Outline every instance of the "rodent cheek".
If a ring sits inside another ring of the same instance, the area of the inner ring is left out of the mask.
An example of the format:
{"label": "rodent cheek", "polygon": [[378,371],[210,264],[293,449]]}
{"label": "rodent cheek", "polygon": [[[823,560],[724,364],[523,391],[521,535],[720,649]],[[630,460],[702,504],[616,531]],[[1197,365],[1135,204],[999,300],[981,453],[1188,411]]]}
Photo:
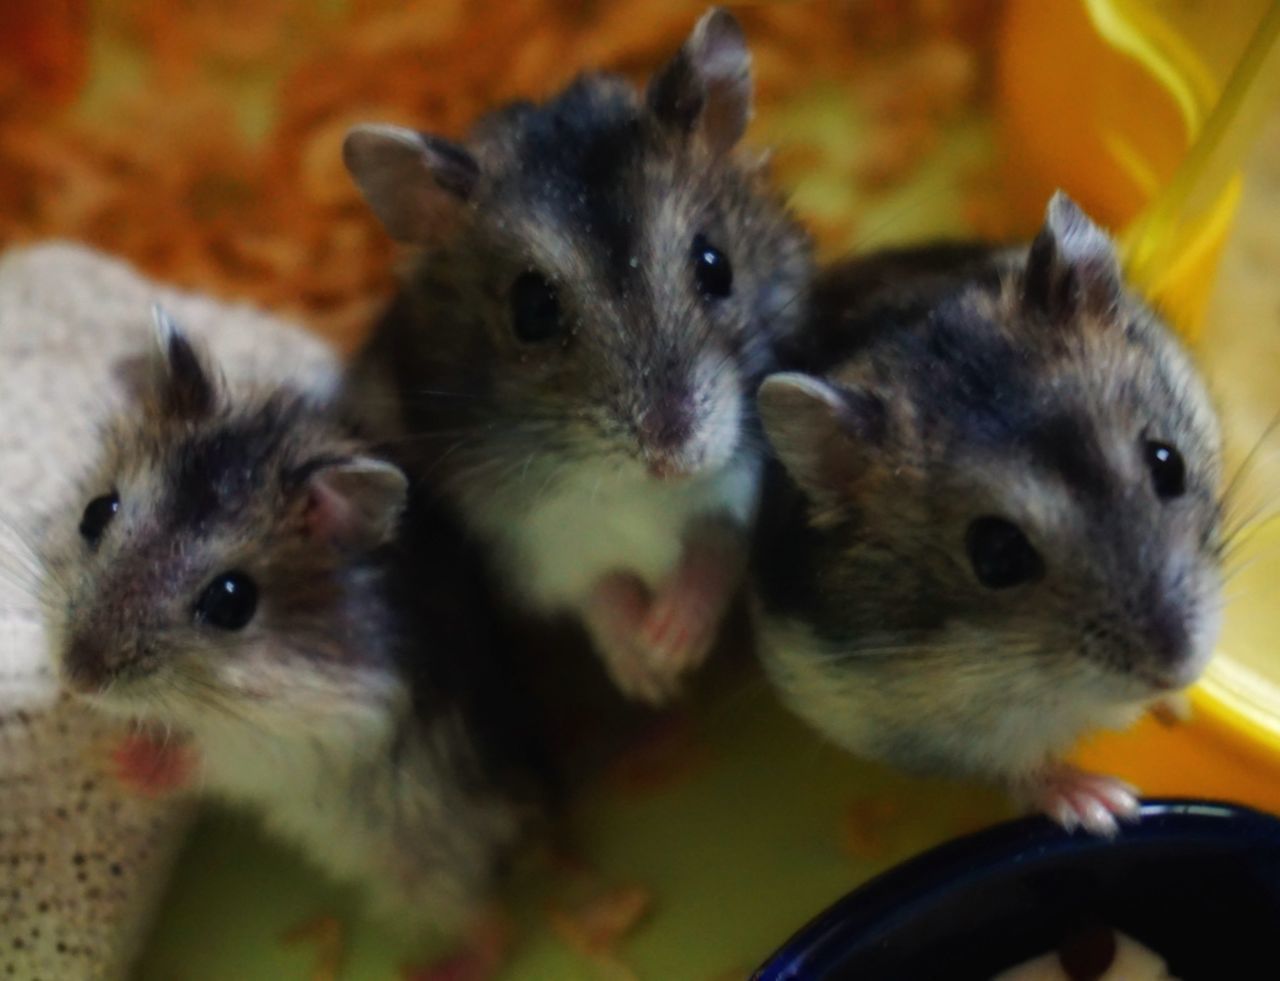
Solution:
{"label": "rodent cheek", "polygon": [[1197,677],[1213,655],[1221,633],[1223,617],[1223,584],[1221,572],[1215,559],[1201,556],[1198,569],[1193,574],[1197,576],[1196,597],[1189,605],[1191,609],[1189,671]]}
{"label": "rodent cheek", "polygon": [[726,378],[708,395],[708,407],[702,428],[704,443],[704,455],[707,468],[717,468],[726,464],[735,451],[741,438],[743,397],[737,385],[729,383]]}
{"label": "rodent cheek", "polygon": [[174,658],[173,667],[175,674],[189,677],[206,698],[231,697],[260,698],[265,681],[270,678],[270,671],[262,672],[258,666],[262,659],[255,645],[247,645],[240,637],[223,644],[209,643],[193,636],[182,648],[182,653]]}
{"label": "rodent cheek", "polygon": [[1197,678],[1207,665],[1214,652],[1220,636],[1222,624],[1222,613],[1221,604],[1215,594],[1212,602],[1206,605],[1198,617],[1192,633],[1192,668]]}

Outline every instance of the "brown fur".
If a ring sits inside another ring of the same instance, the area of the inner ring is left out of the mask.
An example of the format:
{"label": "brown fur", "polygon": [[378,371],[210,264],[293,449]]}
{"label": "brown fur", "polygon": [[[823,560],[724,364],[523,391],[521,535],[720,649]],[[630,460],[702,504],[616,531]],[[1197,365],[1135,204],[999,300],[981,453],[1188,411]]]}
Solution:
{"label": "brown fur", "polygon": [[[842,301],[814,312],[825,340],[808,350],[842,352],[820,375],[772,378],[760,393],[766,429],[790,477],[776,481],[758,567],[769,666],[795,708],[845,745],[910,766],[1019,779],[1040,769],[1090,727],[1127,722],[1150,700],[1195,678],[1215,643],[1220,604],[1219,507],[1221,472],[1218,426],[1205,389],[1180,345],[1149,308],[1123,287],[1109,241],[1067,202],[1057,198],[1035,249],[991,250],[975,265],[973,250],[957,250],[951,277],[927,249],[913,294],[909,252],[892,260],[902,274],[855,295],[839,290],[840,277],[861,275],[857,267],[831,270],[817,292]],[[965,548],[971,522],[989,514],[1017,524],[1043,561],[1043,578],[993,589],[977,579]],[[1186,460],[1186,492],[1170,499],[1158,498],[1143,454],[1147,439],[1172,444]],[[835,344],[834,322],[847,332]]]}
{"label": "brown fur", "polygon": [[[482,118],[462,144],[393,127],[359,126],[348,136],[345,158],[364,194],[390,231],[418,247],[400,295],[348,375],[347,402],[414,472],[436,484],[492,547],[509,592],[539,612],[568,612],[591,622],[593,588],[611,573],[633,575],[649,593],[660,592],[702,527],[728,525],[741,540],[754,512],[760,451],[751,395],[802,317],[810,272],[809,243],[768,180],[760,157],[736,147],[750,114],[749,56],[737,21],[723,11],[710,11],[644,94],[609,73],[586,73],[545,104],[515,103]],[[518,284],[533,273],[552,285],[558,297],[561,331],[539,342],[518,336]],[[699,287],[694,243],[704,240],[727,257],[733,273],[728,296]],[[614,670],[647,658],[596,628],[594,638]],[[655,659],[677,672],[697,664],[704,652]],[[648,552],[639,558],[628,537]]]}
{"label": "brown fur", "polygon": [[[261,811],[270,828],[305,847],[323,869],[367,887],[381,912],[400,924],[454,926],[483,899],[499,862],[527,823],[536,792],[521,753],[508,754],[495,732],[509,724],[504,687],[518,682],[492,664],[496,644],[465,553],[453,554],[445,532],[425,534],[419,506],[401,523],[407,484],[398,469],[369,455],[331,408],[279,387],[232,386],[220,380],[192,346],[169,328],[143,379],[137,408],[108,424],[100,463],[85,481],[81,504],[114,491],[120,508],[96,540],[77,531],[78,510],[51,527],[45,558],[45,595],[57,665],[69,685],[99,709],[163,727],[195,746],[205,789]],[[246,625],[230,630],[201,619],[201,595],[229,570],[256,582],[258,606]]]}

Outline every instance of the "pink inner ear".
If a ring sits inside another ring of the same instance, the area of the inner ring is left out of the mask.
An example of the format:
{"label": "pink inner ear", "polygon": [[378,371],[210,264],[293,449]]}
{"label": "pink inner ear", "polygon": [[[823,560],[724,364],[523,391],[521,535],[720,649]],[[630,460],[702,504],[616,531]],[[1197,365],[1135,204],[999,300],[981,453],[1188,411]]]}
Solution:
{"label": "pink inner ear", "polygon": [[305,526],[309,535],[316,540],[339,544],[349,538],[355,521],[354,509],[348,500],[328,487],[324,482],[313,480],[308,489],[308,497],[304,515]]}

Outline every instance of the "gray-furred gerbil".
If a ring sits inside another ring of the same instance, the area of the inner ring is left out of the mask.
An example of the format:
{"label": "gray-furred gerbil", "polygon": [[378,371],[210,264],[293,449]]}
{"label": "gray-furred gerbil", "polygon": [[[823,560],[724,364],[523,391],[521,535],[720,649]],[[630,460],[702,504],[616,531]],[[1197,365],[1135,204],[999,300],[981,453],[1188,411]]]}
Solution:
{"label": "gray-furred gerbil", "polygon": [[327,404],[283,387],[227,382],[199,349],[157,310],[158,345],[135,379],[137,404],[106,427],[100,462],[84,482],[83,501],[49,530],[43,588],[54,658],[66,685],[100,710],[164,727],[194,750],[203,791],[259,810],[270,829],[301,847],[330,874],[363,885],[376,912],[394,926],[458,928],[483,907],[492,877],[540,807],[540,784],[508,693],[513,680],[499,663],[479,573],[473,576],[463,543],[416,505],[416,494],[399,468],[370,454]]}
{"label": "gray-furred gerbil", "polygon": [[409,467],[437,484],[490,546],[509,590],[528,610],[579,616],[620,688],[639,699],[662,702],[706,654],[745,567],[747,529],[754,518],[763,450],[751,396],[773,363],[775,345],[799,323],[811,267],[809,241],[769,184],[763,158],[737,149],[752,110],[750,59],[739,24],[727,11],[711,10],[641,95],[620,76],[586,73],[544,104],[515,103],[482,118],[463,144],[391,126],[357,126],[343,147],[346,163],[369,203],[394,237],[422,247],[397,299],[349,374],[349,404],[406,452]]}
{"label": "gray-furred gerbil", "polygon": [[1075,770],[1061,756],[1090,728],[1121,726],[1197,678],[1212,653],[1221,616],[1220,434],[1207,392],[1181,345],[1148,306],[1124,285],[1112,241],[1067,198],[1057,194],[1031,247],[938,246],[872,256],[829,269],[815,285],[809,346],[798,354],[803,371],[772,375],[758,393],[761,418],[780,463],[770,477],[756,566],[762,657],[770,678],[794,710],[838,744],[907,768],[973,775],[999,781],[1065,825],[1108,833],[1137,809],[1132,790],[1115,779]]}

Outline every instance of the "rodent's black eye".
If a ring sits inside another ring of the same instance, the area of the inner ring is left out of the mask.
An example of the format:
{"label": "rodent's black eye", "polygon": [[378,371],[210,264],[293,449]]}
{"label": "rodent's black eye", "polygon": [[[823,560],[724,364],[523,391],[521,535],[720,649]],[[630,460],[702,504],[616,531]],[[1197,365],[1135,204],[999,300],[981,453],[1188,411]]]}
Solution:
{"label": "rodent's black eye", "polygon": [[204,589],[195,606],[194,615],[195,622],[202,625],[206,624],[221,630],[236,631],[246,626],[252,619],[257,609],[258,589],[253,580],[243,573],[232,571],[219,575]]}
{"label": "rodent's black eye", "polygon": [[1039,579],[1045,571],[1041,557],[1018,526],[1000,517],[986,516],[975,519],[966,532],[966,547],[969,559],[976,576],[983,585],[991,589],[1003,589]]}
{"label": "rodent's black eye", "polygon": [[692,252],[695,280],[699,292],[705,297],[711,299],[721,299],[730,295],[733,282],[733,273],[728,257],[710,243],[704,235],[698,234],[693,239]]}
{"label": "rodent's black eye", "polygon": [[119,510],[120,502],[118,492],[114,491],[91,500],[84,511],[79,527],[79,533],[90,546],[96,546],[107,528]]}
{"label": "rodent's black eye", "polygon": [[557,337],[562,332],[562,319],[557,289],[544,276],[535,271],[526,271],[516,278],[510,290],[510,299],[513,330],[520,340],[529,343],[537,343]]}
{"label": "rodent's black eye", "polygon": [[1155,441],[1147,441],[1144,445],[1144,457],[1152,478],[1154,488],[1158,497],[1166,499],[1182,496],[1186,488],[1185,480],[1186,476],[1184,460],[1176,448],[1168,444]]}

